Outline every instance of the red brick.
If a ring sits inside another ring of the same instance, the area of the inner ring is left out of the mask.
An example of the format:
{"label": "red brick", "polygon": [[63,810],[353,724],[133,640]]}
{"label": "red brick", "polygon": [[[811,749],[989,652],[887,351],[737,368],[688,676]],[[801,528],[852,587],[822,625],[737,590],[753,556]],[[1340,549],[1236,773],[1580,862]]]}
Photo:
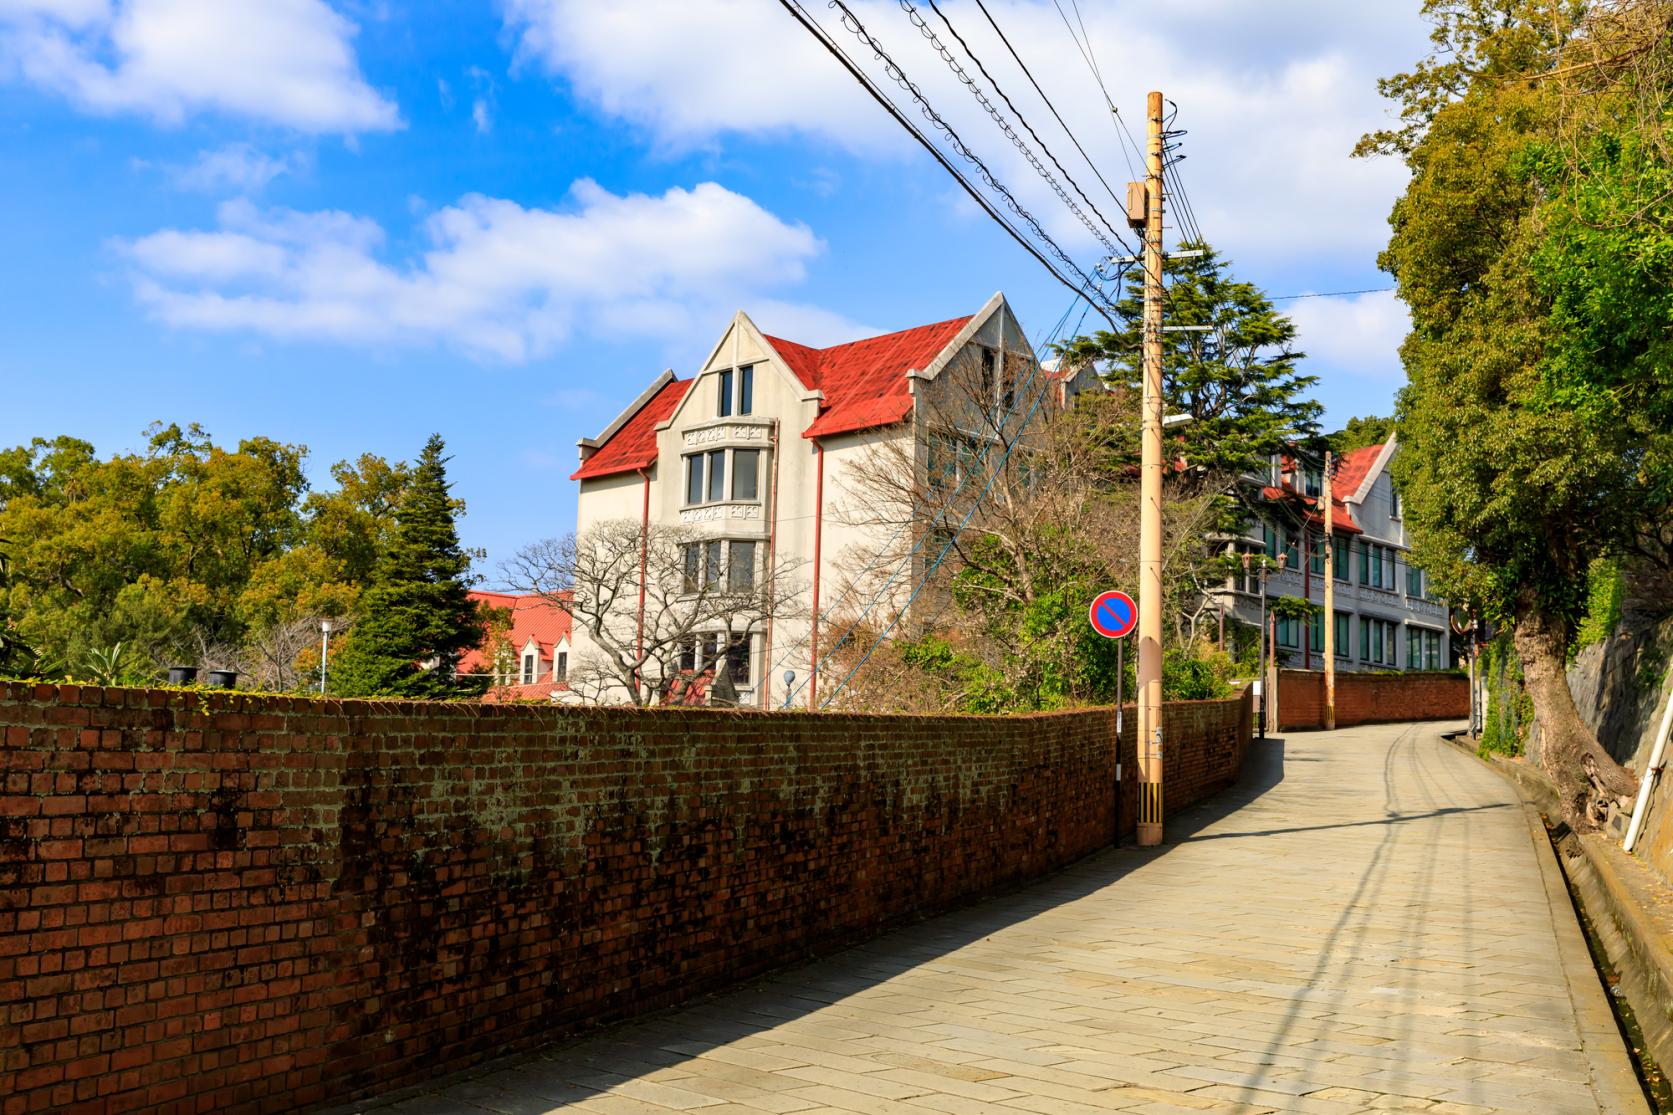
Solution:
{"label": "red brick", "polygon": [[[579,1029],[659,1008],[1051,871],[1111,841],[1116,818],[1114,763],[1134,769],[1133,716],[1118,740],[1109,708],[1016,718],[889,717],[703,710],[529,709],[46,687],[0,687],[8,790],[0,815],[22,817],[45,862],[24,862],[15,919],[0,924],[0,989],[10,1026],[36,1042],[22,1061],[0,1056],[0,1096],[25,1098],[25,1109],[268,1112],[359,1099]],[[1168,705],[1163,718],[1168,806],[1177,809],[1235,780],[1249,732],[1246,700]],[[1135,814],[1136,782],[1121,783],[1123,829]]]}

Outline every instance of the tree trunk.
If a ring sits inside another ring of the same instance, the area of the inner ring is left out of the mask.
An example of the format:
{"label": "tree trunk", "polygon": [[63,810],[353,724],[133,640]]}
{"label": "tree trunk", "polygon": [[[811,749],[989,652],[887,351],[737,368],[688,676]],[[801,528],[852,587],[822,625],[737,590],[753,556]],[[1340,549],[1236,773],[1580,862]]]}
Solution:
{"label": "tree trunk", "polygon": [[1577,831],[1594,831],[1602,825],[1611,801],[1628,803],[1637,790],[1638,778],[1612,758],[1581,718],[1569,688],[1565,670],[1567,635],[1560,620],[1550,615],[1529,593],[1524,595],[1520,616],[1514,630],[1515,647],[1521,660],[1525,688],[1533,704],[1542,739],[1541,764],[1556,785],[1568,824]]}

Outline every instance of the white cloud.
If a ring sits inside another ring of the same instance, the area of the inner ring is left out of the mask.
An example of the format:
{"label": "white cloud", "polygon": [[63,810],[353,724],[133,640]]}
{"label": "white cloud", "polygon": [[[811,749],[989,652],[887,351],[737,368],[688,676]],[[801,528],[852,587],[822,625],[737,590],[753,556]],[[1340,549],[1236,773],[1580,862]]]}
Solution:
{"label": "white cloud", "polygon": [[175,177],[180,187],[210,193],[231,192],[245,194],[258,192],[276,177],[294,169],[293,157],[274,158],[246,143],[232,143],[217,149],[202,151],[192,164],[178,169]]}
{"label": "white cloud", "polygon": [[1406,306],[1391,292],[1377,292],[1351,297],[1322,297],[1298,299],[1283,311],[1295,322],[1298,332],[1297,348],[1306,353],[1309,371],[1315,374],[1341,372],[1364,378],[1399,382],[1404,376],[1397,349],[1411,327]]}
{"label": "white cloud", "polygon": [[473,103],[472,114],[473,123],[479,135],[491,132],[493,125],[491,110],[485,98],[478,97]]}
{"label": "white cloud", "polygon": [[[1159,88],[1181,107],[1183,176],[1204,234],[1243,264],[1278,254],[1305,267],[1368,263],[1387,233],[1384,219],[1406,173],[1394,162],[1349,159],[1358,135],[1385,124],[1388,108],[1375,91],[1374,78],[1407,66],[1427,48],[1426,28],[1413,5],[1343,4],[1338,0],[1296,0],[1279,6],[1236,0],[1183,0],[1160,6],[1130,0],[1110,0],[1080,7],[1108,91],[1142,143],[1145,90]],[[777,5],[753,0],[641,0],[630,6],[580,0],[500,0],[521,64],[542,68],[601,110],[645,129],[661,147],[676,150],[713,144],[729,136],[817,138],[865,155],[899,156],[915,150],[900,130],[808,33]],[[998,130],[893,0],[855,0],[850,5],[932,103],[1063,244],[1085,259],[1096,242]],[[1118,195],[1132,173],[1101,94],[1052,0],[988,0],[988,7]],[[1079,158],[979,11],[966,3],[942,5],[964,38],[1105,215],[1120,228],[1117,205]],[[920,124],[919,112],[825,5],[808,6],[822,24]],[[963,66],[1003,109],[990,84],[967,59]],[[922,17],[955,50],[959,49],[927,7]]]}
{"label": "white cloud", "polygon": [[711,332],[741,305],[815,343],[861,335],[863,328],[821,311],[771,298],[769,293],[799,281],[822,244],[805,225],[787,223],[749,199],[710,182],[657,195],[614,195],[590,180],[580,180],[562,209],[529,209],[511,201],[472,194],[424,219],[422,228],[430,247],[415,259],[393,262],[379,258],[385,231],[374,222],[345,213],[258,209],[246,200],[224,203],[212,230],[167,229],[115,245],[131,264],[136,295],[155,317],[176,327],[383,345],[449,344],[478,357],[518,362],[551,352],[573,334],[653,337],[681,341]]}
{"label": "white cloud", "polygon": [[756,0],[636,0],[630,5],[561,0],[501,0],[507,27],[516,37],[518,63],[537,66],[570,82],[578,93],[607,112],[645,127],[664,145],[676,149],[705,145],[723,134],[818,134],[859,150],[902,149],[896,130],[828,54],[777,5]]}
{"label": "white cloud", "polygon": [[195,113],[212,112],[286,126],[303,132],[348,134],[399,127],[398,108],[364,81],[350,42],[357,28],[320,0],[0,0],[0,75],[59,93],[85,110],[101,114],[138,113],[173,126]]}

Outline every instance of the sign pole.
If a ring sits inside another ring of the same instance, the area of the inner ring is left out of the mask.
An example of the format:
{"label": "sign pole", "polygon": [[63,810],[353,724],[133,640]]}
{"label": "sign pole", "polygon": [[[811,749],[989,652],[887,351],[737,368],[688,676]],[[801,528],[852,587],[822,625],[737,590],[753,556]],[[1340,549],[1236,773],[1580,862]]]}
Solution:
{"label": "sign pole", "polygon": [[1123,789],[1122,768],[1122,739],[1124,724],[1124,641],[1139,625],[1139,606],[1129,594],[1113,590],[1101,593],[1092,601],[1088,609],[1089,623],[1098,635],[1116,641],[1117,661],[1115,742],[1114,844],[1119,845]]}

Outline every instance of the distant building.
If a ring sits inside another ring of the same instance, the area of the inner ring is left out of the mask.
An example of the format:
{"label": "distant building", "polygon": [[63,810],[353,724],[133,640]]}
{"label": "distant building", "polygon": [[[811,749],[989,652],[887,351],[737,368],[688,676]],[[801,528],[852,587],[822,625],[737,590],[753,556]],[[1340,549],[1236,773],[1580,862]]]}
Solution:
{"label": "distant building", "polygon": [[473,590],[469,595],[485,607],[509,612],[510,630],[495,633],[483,646],[464,655],[457,668],[460,674],[492,673],[493,681],[484,699],[491,702],[520,699],[552,700],[568,689],[567,681],[571,652],[571,617],[568,610],[542,595]]}
{"label": "distant building", "polygon": [[[1333,485],[1335,653],[1338,670],[1438,670],[1452,667],[1448,605],[1432,595],[1425,573],[1410,561],[1408,536],[1398,493],[1388,468],[1399,447],[1393,436],[1385,443],[1342,454]],[[1267,598],[1301,597],[1322,605],[1324,593],[1323,465],[1287,455],[1272,458],[1268,473],[1249,479],[1259,490],[1261,512],[1247,536],[1233,543],[1241,551],[1285,558],[1283,571],[1268,573]],[[1323,665],[1323,614],[1311,621],[1278,620],[1275,640],[1280,660],[1294,667],[1320,669]],[[1234,574],[1215,595],[1228,620],[1260,624],[1259,578],[1252,561],[1250,575]]]}
{"label": "distant building", "polygon": [[[767,568],[768,555],[803,563],[805,585],[792,618],[755,625],[729,650],[715,636],[699,636],[675,666],[679,676],[699,675],[729,657],[740,704],[779,707],[789,696],[800,706],[809,702],[813,631],[843,607],[843,554],[878,554],[887,544],[856,512],[867,498],[858,479],[869,454],[884,444],[902,452],[907,468],[928,469],[934,437],[946,435],[930,417],[931,401],[962,382],[994,409],[1015,407],[1021,387],[1039,371],[1060,403],[1078,387],[1041,368],[1003,294],[996,294],[974,314],[822,349],[763,334],[744,312],[736,314],[692,379],[678,379],[670,370],[653,382],[597,437],[580,442],[578,533],[609,520],[680,525],[706,533],[701,560],[747,580]],[[577,628],[577,654],[589,653],[585,632]],[[795,681],[786,686],[784,671],[795,671]]]}

